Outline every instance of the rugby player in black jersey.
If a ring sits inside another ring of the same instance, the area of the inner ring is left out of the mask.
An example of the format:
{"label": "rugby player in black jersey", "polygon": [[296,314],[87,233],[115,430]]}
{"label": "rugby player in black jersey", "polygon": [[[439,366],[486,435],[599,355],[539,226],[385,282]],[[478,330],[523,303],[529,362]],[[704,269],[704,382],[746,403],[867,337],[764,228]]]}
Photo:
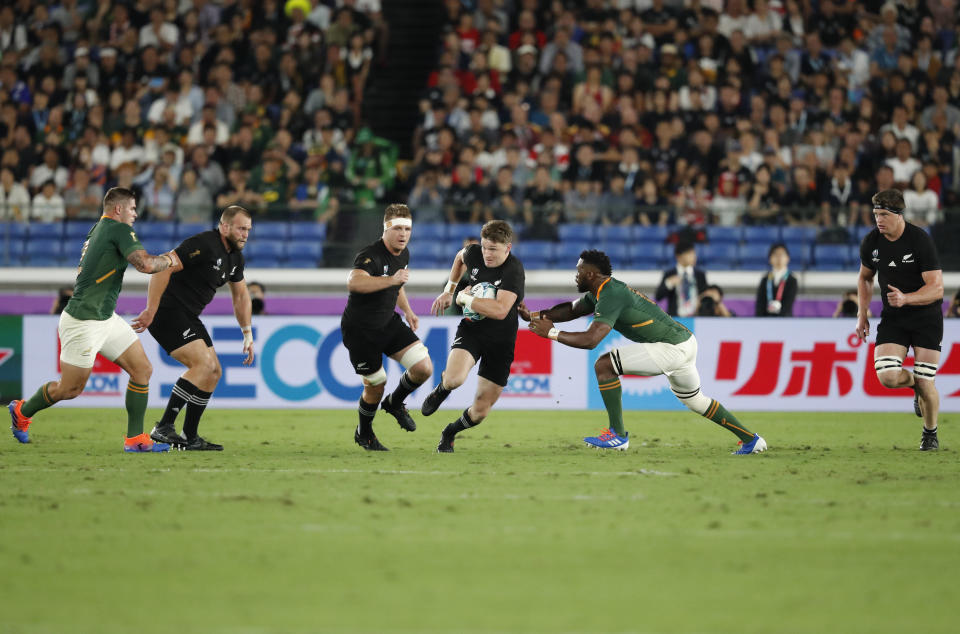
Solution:
{"label": "rugby player in black jersey", "polygon": [[[498,399],[508,380],[513,359],[518,325],[518,307],[524,296],[525,274],[521,261],[510,253],[514,232],[506,221],[494,220],[483,225],[480,244],[466,246],[455,256],[446,289],[434,300],[432,313],[439,316],[454,300],[453,293],[465,272],[468,285],[456,295],[456,303],[479,315],[480,319],[464,318],[460,323],[443,373],[437,386],[425,399],[421,412],[427,416],[433,414],[452,391],[464,383],[471,369],[479,362],[478,385],[473,404],[443,430],[437,452],[453,453],[455,434],[481,423]],[[498,290],[493,298],[473,297],[471,287],[483,282],[491,284]]]}
{"label": "rugby player in black jersey", "polygon": [[[251,321],[251,302],[244,276],[244,259],[242,253],[252,226],[251,213],[242,207],[234,205],[224,209],[217,229],[202,232],[184,240],[175,250],[181,262],[161,274],[151,277],[148,289],[147,306],[132,323],[137,333],[147,329],[164,350],[187,368],[175,384],[163,415],[150,434],[154,441],[173,444],[187,450],[218,451],[223,449],[222,445],[206,441],[197,434],[200,419],[222,374],[222,370],[210,336],[198,316],[214,297],[218,288],[229,281],[234,311],[243,336],[244,366],[254,361],[254,346]],[[182,437],[175,429],[176,416],[186,406]]]}
{"label": "rugby player in black jersey", "polygon": [[[341,322],[343,342],[349,353],[352,366],[363,382],[363,391],[359,403],[359,422],[354,435],[355,442],[367,451],[387,451],[374,434],[372,422],[379,404],[384,410],[396,418],[402,429],[413,432],[417,427],[404,404],[405,398],[430,378],[433,370],[427,349],[414,333],[419,323],[418,317],[411,309],[403,287],[409,278],[409,252],[407,247],[412,231],[412,217],[409,208],[402,204],[390,204],[385,211],[382,237],[358,252],[347,282],[349,297]],[[382,361],[383,354],[394,359],[406,368],[395,390],[381,402],[387,378]],[[403,322],[396,310],[398,306],[408,322]]]}
{"label": "rugby player in black jersey", "polygon": [[[939,397],[934,381],[939,361],[943,330],[942,300],[943,296],[942,270],[933,241],[923,229],[905,221],[903,214],[905,206],[902,191],[888,188],[875,194],[872,199],[877,228],[865,236],[860,247],[860,270],[858,280],[858,312],[856,332],[861,341],[869,336],[868,310],[873,291],[874,279],[878,274],[883,307],[877,331],[874,358],[877,377],[884,386],[892,389],[908,387],[914,389],[914,412],[924,420],[920,449],[926,451],[938,449],[937,425],[939,406]],[[910,346],[914,349],[914,372],[903,370],[902,365]]]}

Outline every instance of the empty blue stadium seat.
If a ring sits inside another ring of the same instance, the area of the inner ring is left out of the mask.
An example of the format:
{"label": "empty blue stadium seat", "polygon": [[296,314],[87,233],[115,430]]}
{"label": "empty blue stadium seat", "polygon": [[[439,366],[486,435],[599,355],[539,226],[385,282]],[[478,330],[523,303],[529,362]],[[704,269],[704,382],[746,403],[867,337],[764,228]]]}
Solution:
{"label": "empty blue stadium seat", "polygon": [[162,241],[165,243],[170,243],[176,241],[177,231],[177,227],[176,223],[167,221],[147,221],[143,222],[138,222],[134,225],[134,229],[139,238],[145,239]]}
{"label": "empty blue stadium seat", "polygon": [[575,224],[563,224],[558,227],[558,234],[561,241],[573,240],[584,241],[588,241],[593,240],[596,236],[596,226],[589,224]]}
{"label": "empty blue stadium seat", "polygon": [[559,243],[555,247],[555,265],[559,268],[574,267],[582,252],[596,247],[589,242],[572,240]]}
{"label": "empty blue stadium seat", "polygon": [[322,245],[317,242],[311,242],[301,241],[299,242],[289,242],[286,246],[286,259],[289,266],[295,266],[298,261],[306,261],[311,262],[315,267],[322,254]]}
{"label": "empty blue stadium seat", "polygon": [[13,222],[8,224],[7,231],[11,240],[24,241],[27,239],[29,226],[27,223]]}
{"label": "empty blue stadium seat", "polygon": [[811,244],[816,241],[817,235],[820,229],[816,227],[794,226],[784,226],[781,230],[781,241],[788,243],[797,243],[801,242]]}
{"label": "empty blue stadium seat", "polygon": [[309,240],[322,242],[326,239],[327,231],[327,227],[326,223],[308,222],[300,222],[291,226],[291,238],[295,241],[304,241]]}
{"label": "empty blue stadium seat", "polygon": [[24,263],[29,266],[60,266],[62,257],[62,240],[44,238],[30,239],[24,247]]}
{"label": "empty blue stadium seat", "polygon": [[825,244],[815,244],[813,247],[813,257],[816,268],[822,270],[838,270],[848,268],[853,260],[852,253],[852,247],[849,245]]}
{"label": "empty blue stadium seat", "polygon": [[732,227],[722,226],[708,227],[707,234],[707,238],[710,243],[730,243],[737,244],[741,242],[743,238],[743,227],[737,226]]}
{"label": "empty blue stadium seat", "polygon": [[542,262],[552,262],[554,258],[555,248],[555,244],[547,241],[525,241],[513,244],[513,251],[522,261],[526,265],[528,261],[536,260]]}
{"label": "empty blue stadium seat", "polygon": [[[64,236],[67,241],[83,241],[89,233],[97,221],[92,219],[87,220],[79,220],[71,221],[66,223]],[[139,231],[139,224],[135,224],[135,231]]]}
{"label": "empty blue stadium seat", "polygon": [[28,235],[31,240],[38,239],[45,239],[58,240],[63,237],[64,223],[57,222],[53,223],[35,223],[31,222],[28,226]]}
{"label": "empty blue stadium seat", "polygon": [[705,266],[715,268],[734,268],[739,261],[739,245],[732,243],[711,243],[702,246],[699,253]]}
{"label": "empty blue stadium seat", "polygon": [[665,242],[672,229],[671,227],[658,225],[645,226],[638,224],[634,224],[630,229],[631,239],[635,241],[656,242]]}
{"label": "empty blue stadium seat", "polygon": [[772,244],[780,241],[780,227],[771,225],[748,225],[743,228],[743,238],[746,243],[751,244],[759,244],[768,247]]}
{"label": "empty blue stadium seat", "polygon": [[280,260],[285,257],[286,246],[284,242],[278,241],[263,240],[261,241],[252,241],[244,248],[244,257],[252,261],[273,259]]}
{"label": "empty blue stadium seat", "polygon": [[623,242],[627,242],[631,241],[632,237],[631,231],[629,226],[609,225],[597,227],[596,234],[598,240],[604,243]]}
{"label": "empty blue stadium seat", "polygon": [[806,242],[792,242],[785,242],[790,258],[789,267],[794,270],[801,270],[805,268],[810,264],[811,254],[811,249],[812,245]]}
{"label": "empty blue stadium seat", "polygon": [[851,235],[852,242],[857,245],[859,245],[869,232],[876,228],[874,225],[869,226],[859,225],[850,231]]}
{"label": "empty blue stadium seat", "polygon": [[447,237],[447,225],[444,223],[417,223],[414,228],[413,235],[415,239],[426,240],[445,240]]}
{"label": "empty blue stadium seat", "polygon": [[254,262],[249,262],[248,265],[251,268],[285,268],[287,265],[279,259],[271,259],[259,258]]}
{"label": "empty blue stadium seat", "polygon": [[0,263],[4,266],[20,266],[23,254],[25,241],[8,238],[0,242]]}
{"label": "empty blue stadium seat", "polygon": [[659,269],[665,265],[672,250],[672,246],[658,242],[640,242],[633,245],[631,261],[631,267],[639,269]]}
{"label": "empty blue stadium seat", "polygon": [[449,240],[459,245],[465,238],[474,238],[480,241],[480,236],[481,226],[470,223],[460,223],[458,224],[452,224],[448,226],[448,231],[447,235]]}
{"label": "empty blue stadium seat", "polygon": [[287,240],[291,235],[291,229],[287,222],[266,221],[256,223],[252,228],[250,237],[260,240]]}
{"label": "empty blue stadium seat", "polygon": [[740,246],[739,254],[739,268],[743,270],[765,270],[769,268],[768,255],[768,246],[754,245],[747,243]]}
{"label": "empty blue stadium seat", "polygon": [[534,259],[522,259],[522,264],[526,270],[543,270],[552,268],[551,264],[548,260]]}

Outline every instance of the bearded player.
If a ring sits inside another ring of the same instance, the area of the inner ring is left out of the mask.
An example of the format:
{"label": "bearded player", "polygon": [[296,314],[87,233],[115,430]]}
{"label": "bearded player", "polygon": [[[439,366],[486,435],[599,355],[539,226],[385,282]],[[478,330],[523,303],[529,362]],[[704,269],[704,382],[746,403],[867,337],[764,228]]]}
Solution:
{"label": "bearded player", "polygon": [[[252,225],[251,213],[238,205],[231,205],[222,212],[218,228],[200,233],[186,239],[175,250],[181,262],[163,274],[152,277],[148,289],[147,306],[132,323],[138,333],[148,328],[153,337],[168,354],[187,368],[175,384],[162,417],[150,434],[153,440],[175,445],[185,450],[204,451],[222,451],[224,446],[206,440],[197,434],[200,420],[222,374],[222,370],[210,336],[199,316],[214,297],[219,287],[229,282],[234,312],[243,336],[244,365],[250,365],[254,359],[254,345],[251,321],[251,301],[244,277],[244,260],[242,251],[249,237]],[[175,421],[181,409],[185,410],[182,436],[175,431]]]}
{"label": "bearded player", "polygon": [[[736,454],[754,454],[766,450],[767,444],[763,438],[749,430],[719,402],[703,395],[696,365],[697,342],[692,332],[666,314],[656,303],[612,276],[612,269],[608,256],[601,251],[589,250],[581,253],[576,269],[577,290],[584,294],[575,301],[563,303],[546,310],[531,313],[523,306],[519,315],[530,322],[529,329],[538,335],[575,348],[594,349],[613,329],[632,342],[602,355],[595,364],[595,371],[610,426],[597,437],[584,438],[587,444],[600,449],[626,450],[629,446],[629,435],[623,424],[620,375],[654,376],[665,374],[674,394],[685,406],[733,433],[741,442]],[[567,332],[558,330],[553,324],[591,315],[595,316],[587,331]]]}

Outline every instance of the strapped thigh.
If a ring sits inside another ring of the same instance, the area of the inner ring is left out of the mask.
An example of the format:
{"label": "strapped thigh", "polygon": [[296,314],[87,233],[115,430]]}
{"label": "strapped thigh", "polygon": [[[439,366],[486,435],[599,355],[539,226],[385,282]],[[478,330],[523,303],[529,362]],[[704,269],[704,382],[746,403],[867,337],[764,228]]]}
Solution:
{"label": "strapped thigh", "polygon": [[878,374],[885,372],[898,371],[902,369],[903,360],[896,356],[881,356],[875,358],[875,372]]}
{"label": "strapped thigh", "polygon": [[915,361],[913,371],[915,378],[933,381],[935,377],[938,369],[938,364]]}

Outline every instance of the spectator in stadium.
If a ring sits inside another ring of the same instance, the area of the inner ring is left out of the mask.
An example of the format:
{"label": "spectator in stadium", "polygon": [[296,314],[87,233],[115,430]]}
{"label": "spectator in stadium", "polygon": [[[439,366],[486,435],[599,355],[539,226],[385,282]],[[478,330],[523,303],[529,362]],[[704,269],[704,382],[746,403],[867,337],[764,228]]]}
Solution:
{"label": "spectator in stadium", "polygon": [[787,246],[783,243],[775,243],[769,248],[768,259],[771,268],[766,275],[761,279],[757,289],[755,311],[756,317],[793,317],[793,307],[798,291],[798,282],[796,277],[789,269],[790,256]]}
{"label": "spectator in stadium", "polygon": [[[672,216],[670,202],[661,192],[654,178],[646,177],[636,191],[636,216],[639,223],[644,226],[666,226],[671,220]],[[686,211],[689,201],[685,198],[680,202],[684,203],[682,210]]]}
{"label": "spectator in stadium", "polygon": [[[844,291],[836,307],[832,316],[834,318],[856,318],[859,309],[856,288]],[[872,316],[868,308],[868,317]]]}
{"label": "spectator in stadium", "polygon": [[446,220],[443,207],[444,194],[441,190],[436,170],[430,169],[417,174],[416,183],[409,197],[409,205],[413,211],[415,221],[419,223],[441,223]]}
{"label": "spectator in stadium", "polygon": [[175,188],[171,186],[168,169],[161,165],[152,169],[152,174],[143,186],[138,211],[153,220],[167,221],[175,219],[174,210],[177,192]]}
{"label": "spectator in stadium", "polygon": [[25,221],[30,215],[31,204],[30,196],[26,188],[20,183],[16,181],[14,171],[9,167],[5,166],[0,169],[0,221]]}
{"label": "spectator in stadium", "polygon": [[104,194],[102,186],[95,182],[91,182],[90,172],[86,169],[78,168],[73,171],[71,178],[63,192],[66,217],[71,219],[78,218],[98,218],[100,214],[100,203]]}
{"label": "spectator in stadium", "polygon": [[487,202],[485,214],[485,220],[505,220],[514,225],[522,222],[523,214],[522,210],[523,190],[513,184],[513,178],[512,169],[505,164],[497,170],[495,180],[490,184],[486,198]]}
{"label": "spectator in stadium", "polygon": [[182,181],[176,196],[176,217],[180,222],[191,223],[206,223],[211,220],[214,209],[214,203],[211,192],[199,179],[196,170],[187,167],[182,174]]}
{"label": "spectator in stadium", "polygon": [[793,185],[783,198],[782,203],[785,221],[790,225],[814,225],[820,213],[820,208],[822,201],[817,185],[811,174],[810,169],[804,165],[798,165],[793,170]]}
{"label": "spectator in stadium", "polygon": [[851,166],[843,160],[834,165],[833,175],[829,183],[829,190],[821,206],[821,225],[827,227],[835,225],[846,226],[854,226],[860,216],[859,201],[860,195],[856,186],[852,179]]}
{"label": "spectator in stadium", "polygon": [[30,220],[36,222],[42,222],[47,223],[61,220],[66,217],[66,211],[64,201],[58,192],[54,181],[51,179],[43,183],[39,192],[35,194],[31,202]]}
{"label": "spectator in stadium", "polygon": [[33,168],[30,179],[31,188],[35,191],[39,191],[42,185],[48,181],[52,180],[56,186],[57,191],[61,190],[66,186],[69,176],[69,172],[66,167],[60,164],[60,155],[56,147],[48,146],[44,149],[43,158],[43,163]]}
{"label": "spectator in stadium", "polygon": [[948,308],[945,316],[949,318],[960,318],[960,289],[954,296],[952,301]]}
{"label": "spectator in stadium", "polygon": [[551,177],[550,169],[546,165],[541,165],[536,168],[532,185],[525,192],[523,203],[523,215],[526,228],[523,238],[530,240],[559,240],[557,228],[563,217],[563,200],[562,195],[555,187],[555,183]]}
{"label": "spectator in stadium", "polygon": [[[711,223],[723,226],[734,226],[742,224],[749,205],[740,192],[740,184],[736,173],[727,169],[720,176],[718,184],[717,193],[712,199],[709,205]],[[759,176],[759,168],[757,182],[769,179],[769,173],[765,176]],[[760,206],[757,211],[770,211]]]}
{"label": "spectator in stadium", "polygon": [[255,315],[260,315],[267,314],[265,307],[265,287],[262,283],[252,281],[247,284],[247,289],[251,300],[252,314]]}
{"label": "spectator in stadium", "polygon": [[369,128],[364,127],[358,132],[347,163],[346,174],[354,187],[355,202],[361,207],[372,208],[393,187],[396,165],[392,150],[386,140],[375,138]]}
{"label": "spectator in stadium", "polygon": [[63,286],[59,288],[58,293],[54,300],[49,312],[52,315],[60,315],[63,311],[70,299],[74,293],[74,288],[71,286]]}
{"label": "spectator in stadium", "polygon": [[447,189],[445,199],[444,210],[448,223],[476,223],[480,221],[482,210],[482,198],[479,186],[474,181],[474,174],[470,166],[464,163],[459,163],[456,168],[452,185]]}
{"label": "spectator in stadium", "polygon": [[595,191],[594,182],[586,178],[579,178],[574,184],[573,188],[564,194],[564,220],[569,223],[596,224],[600,218],[600,197]]}
{"label": "spectator in stadium", "polygon": [[667,299],[667,313],[672,316],[688,317],[696,314],[698,298],[708,287],[705,271],[696,267],[697,255],[693,242],[678,241],[674,248],[674,252],[676,263],[674,267],[665,271],[656,291],[655,298],[657,302]]}
{"label": "spectator in stadium", "polygon": [[922,169],[922,163],[912,156],[912,146],[910,141],[906,138],[899,138],[896,143],[895,157],[887,159],[886,164],[893,170],[894,186],[899,189],[906,189],[913,177],[914,173]]}
{"label": "spectator in stadium", "polygon": [[601,222],[605,225],[629,226],[635,222],[636,212],[635,198],[632,192],[626,189],[624,175],[616,171],[610,178],[610,188],[602,195],[600,208],[602,212]]}
{"label": "spectator in stadium", "polygon": [[904,193],[904,201],[906,206],[903,214],[905,219],[912,224],[922,227],[933,225],[939,222],[941,218],[939,199],[937,193],[928,187],[927,177],[923,170],[917,170],[913,175],[910,186]]}
{"label": "spectator in stadium", "polygon": [[709,285],[698,297],[697,316],[708,317],[730,317],[737,316],[723,303],[724,293],[721,287],[715,284]]}
{"label": "spectator in stadium", "polygon": [[747,197],[747,215],[745,219],[751,224],[755,225],[778,224],[782,221],[778,192],[772,181],[771,170],[766,162],[757,169]]}

